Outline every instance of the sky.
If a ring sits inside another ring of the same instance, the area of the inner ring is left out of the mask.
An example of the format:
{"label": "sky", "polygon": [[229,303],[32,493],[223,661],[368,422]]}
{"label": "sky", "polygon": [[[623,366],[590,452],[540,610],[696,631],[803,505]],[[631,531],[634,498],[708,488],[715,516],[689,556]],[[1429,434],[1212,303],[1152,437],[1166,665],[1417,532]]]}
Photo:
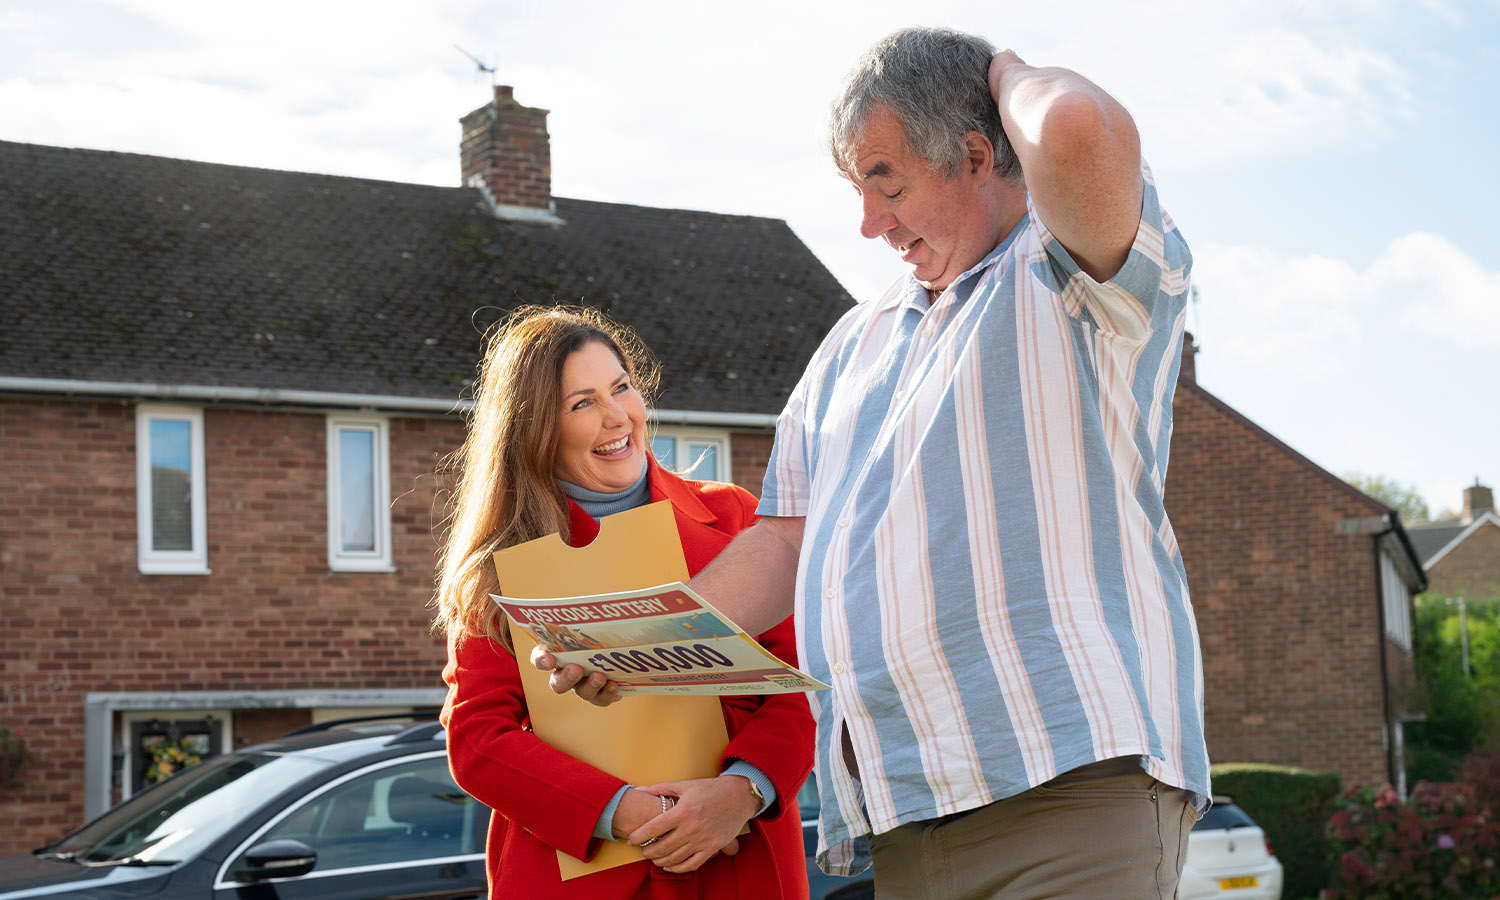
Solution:
{"label": "sky", "polygon": [[1074,68],[1109,90],[1133,112],[1162,200],[1193,248],[1197,297],[1190,310],[1199,384],[1321,466],[1339,475],[1378,475],[1418,490],[1434,513],[1459,507],[1465,485],[1500,483],[1500,191],[1496,85],[1500,83],[1500,0],[1153,0],[1132,4],[1079,0],[985,5],[969,2],[615,2],[435,0],[263,0],[245,5],[182,0],[0,0],[0,139],[457,187],[459,117],[489,101],[492,81],[513,86],[519,103],[548,109],[555,196],[783,218],[856,298],[872,298],[904,270],[892,249],[858,236],[858,197],[836,173],[821,139],[823,114],[844,72],[870,43],[901,26],[939,25],[977,33],[1037,64]]}

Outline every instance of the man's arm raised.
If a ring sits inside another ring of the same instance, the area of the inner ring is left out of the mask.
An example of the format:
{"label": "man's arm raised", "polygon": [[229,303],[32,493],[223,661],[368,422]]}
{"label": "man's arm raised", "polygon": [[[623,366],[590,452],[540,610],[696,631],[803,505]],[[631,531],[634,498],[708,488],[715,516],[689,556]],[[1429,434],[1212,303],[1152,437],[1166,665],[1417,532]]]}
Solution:
{"label": "man's arm raised", "polygon": [[[738,535],[725,550],[689,582],[690,587],[751,635],[761,634],[782,621],[793,612],[796,575],[805,520],[801,517],[763,517],[755,525]],[[616,685],[597,672],[584,679],[584,669],[573,663],[556,670],[554,657],[538,646],[530,658],[537,668],[552,672],[550,683],[555,693],[574,691],[581,697],[603,707],[620,699]]]}
{"label": "man's arm raised", "polygon": [[1056,236],[1083,271],[1101,283],[1114,275],[1125,262],[1139,226],[1143,188],[1141,178],[1140,141],[1134,121],[1122,105],[1096,84],[1069,69],[1028,67],[1013,51],[1003,50],[993,56],[987,78],[1006,133],[1018,157],[1033,202],[1043,223]]}

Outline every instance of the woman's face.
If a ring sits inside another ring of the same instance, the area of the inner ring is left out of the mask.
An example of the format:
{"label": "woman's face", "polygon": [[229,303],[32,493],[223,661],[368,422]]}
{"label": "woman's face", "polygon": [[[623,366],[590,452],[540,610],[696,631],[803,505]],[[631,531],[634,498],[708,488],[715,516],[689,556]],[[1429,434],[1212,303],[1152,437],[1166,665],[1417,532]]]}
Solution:
{"label": "woman's face", "polygon": [[594,491],[617,492],[630,488],[640,478],[648,449],[646,443],[646,413],[644,403],[610,346],[596,341],[588,343],[568,356],[564,362],[561,381],[562,406],[559,419],[559,442],[554,465],[555,477]]}

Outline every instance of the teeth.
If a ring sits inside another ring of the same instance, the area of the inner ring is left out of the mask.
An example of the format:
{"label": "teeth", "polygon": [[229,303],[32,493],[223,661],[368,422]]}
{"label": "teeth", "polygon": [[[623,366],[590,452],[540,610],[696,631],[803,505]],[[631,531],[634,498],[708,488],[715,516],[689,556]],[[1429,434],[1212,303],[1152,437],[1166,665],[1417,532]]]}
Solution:
{"label": "teeth", "polygon": [[594,448],[594,452],[603,453],[611,453],[623,448],[628,443],[628,435],[613,442],[600,445]]}

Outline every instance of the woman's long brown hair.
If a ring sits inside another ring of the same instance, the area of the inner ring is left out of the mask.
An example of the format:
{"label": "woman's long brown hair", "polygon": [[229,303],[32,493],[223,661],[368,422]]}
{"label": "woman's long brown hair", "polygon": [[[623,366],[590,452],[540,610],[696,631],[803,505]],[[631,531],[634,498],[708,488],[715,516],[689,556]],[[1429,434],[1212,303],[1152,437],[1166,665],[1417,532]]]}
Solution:
{"label": "woman's long brown hair", "polygon": [[487,338],[465,441],[445,462],[442,469],[452,479],[445,539],[439,555],[434,627],[459,639],[486,637],[512,649],[489,595],[498,588],[491,557],[495,551],[556,532],[568,540],[568,506],[554,475],[563,364],[569,355],[593,341],[609,346],[648,405],[659,375],[656,362],[634,332],[589,307],[520,307],[495,326]]}

